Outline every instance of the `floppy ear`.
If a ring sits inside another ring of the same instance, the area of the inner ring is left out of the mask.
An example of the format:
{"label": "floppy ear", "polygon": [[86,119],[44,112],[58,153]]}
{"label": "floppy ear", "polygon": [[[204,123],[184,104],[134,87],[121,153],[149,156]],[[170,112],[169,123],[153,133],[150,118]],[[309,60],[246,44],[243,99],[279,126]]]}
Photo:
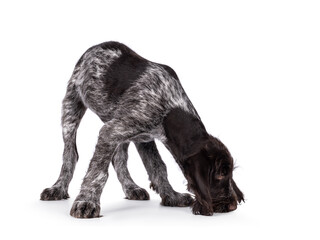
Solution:
{"label": "floppy ear", "polygon": [[237,196],[237,199],[238,203],[241,203],[241,201],[245,202],[243,193],[242,193],[238,187],[237,186],[233,179],[231,179],[231,181],[232,187]]}
{"label": "floppy ear", "polygon": [[201,153],[205,147],[206,142],[202,140],[198,140],[200,141],[196,141],[191,144],[185,144],[183,151],[183,158],[186,159],[187,159],[193,156]]}
{"label": "floppy ear", "polygon": [[196,154],[189,158],[185,161],[184,166],[185,175],[188,181],[188,189],[192,191],[195,195],[196,196],[196,200],[202,205],[208,209],[211,209],[211,200],[209,182],[208,168],[208,164],[207,160],[204,155],[200,152],[200,153]]}

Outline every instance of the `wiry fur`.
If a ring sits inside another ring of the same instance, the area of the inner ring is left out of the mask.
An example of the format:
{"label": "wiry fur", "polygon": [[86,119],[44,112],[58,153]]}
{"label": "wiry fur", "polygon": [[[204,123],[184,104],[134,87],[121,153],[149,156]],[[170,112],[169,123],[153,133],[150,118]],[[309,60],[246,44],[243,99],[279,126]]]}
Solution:
{"label": "wiry fur", "polygon": [[[72,216],[80,218],[98,217],[100,212],[100,197],[108,176],[108,169],[110,162],[112,162],[127,199],[144,200],[149,200],[149,195],[145,189],[141,188],[133,181],[127,168],[127,154],[129,142],[134,142],[149,176],[152,188],[157,191],[162,199],[162,204],[168,206],[188,206],[193,204],[193,210],[194,214],[210,215],[214,212],[235,210],[236,206],[235,202],[243,200],[243,196],[232,179],[233,161],[228,151],[221,142],[210,136],[206,131],[197,113],[182,87],[176,73],[169,67],[164,65],[151,62],[143,58],[124,45],[116,42],[106,42],[90,48],[85,52],[76,65],[71,78],[68,83],[66,95],[63,101],[62,116],[63,137],[65,145],[63,156],[63,163],[60,175],[56,183],[50,188],[44,190],[41,195],[41,200],[56,200],[68,198],[67,190],[73,174],[78,157],[76,146],[76,132],[80,122],[87,108],[95,112],[104,123],[100,131],[95,151],[77,197],[70,212]],[[189,194],[183,194],[175,192],[168,181],[166,167],[159,154],[153,139],[159,139],[171,152],[188,180],[188,188],[195,193],[195,202]],[[219,168],[223,168],[223,177],[221,172]]]}

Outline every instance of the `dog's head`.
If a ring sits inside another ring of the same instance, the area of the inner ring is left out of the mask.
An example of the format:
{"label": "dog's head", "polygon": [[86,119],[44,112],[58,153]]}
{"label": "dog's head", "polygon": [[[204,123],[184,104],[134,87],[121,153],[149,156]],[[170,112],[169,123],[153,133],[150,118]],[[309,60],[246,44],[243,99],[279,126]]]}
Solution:
{"label": "dog's head", "polygon": [[185,160],[183,164],[184,171],[188,182],[188,189],[195,194],[196,200],[193,206],[193,212],[196,214],[207,215],[211,215],[215,212],[227,212],[235,210],[237,208],[237,204],[244,200],[244,196],[237,186],[233,179],[233,175],[232,175],[234,167],[233,159],[228,150],[220,140],[211,136],[210,135],[208,140],[204,142],[200,150]]}

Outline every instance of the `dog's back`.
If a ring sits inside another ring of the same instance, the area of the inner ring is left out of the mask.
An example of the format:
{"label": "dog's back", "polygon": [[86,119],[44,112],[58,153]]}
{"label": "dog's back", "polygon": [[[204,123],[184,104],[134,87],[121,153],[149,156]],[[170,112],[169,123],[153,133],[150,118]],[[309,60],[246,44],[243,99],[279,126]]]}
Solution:
{"label": "dog's back", "polygon": [[[175,72],[168,66],[152,62],[143,58],[126,46],[117,42],[106,42],[90,48],[84,53],[76,65],[74,72],[70,80],[70,84],[74,84],[76,92],[80,97],[85,106],[89,108],[97,114],[103,122],[107,122],[113,118],[128,115],[128,111],[133,111],[132,114],[147,118],[159,119],[159,115],[154,117],[154,114],[158,114],[165,115],[169,109],[176,107],[180,107],[188,111],[195,113],[193,106],[187,97],[181,85]],[[125,108],[127,112],[125,114],[122,112]]]}

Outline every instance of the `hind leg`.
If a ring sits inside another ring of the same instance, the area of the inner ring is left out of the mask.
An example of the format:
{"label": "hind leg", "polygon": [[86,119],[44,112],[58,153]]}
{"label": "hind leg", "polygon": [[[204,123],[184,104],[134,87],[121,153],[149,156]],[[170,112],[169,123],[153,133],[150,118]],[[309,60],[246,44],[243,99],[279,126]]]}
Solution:
{"label": "hind leg", "polygon": [[71,209],[70,214],[77,218],[88,218],[99,217],[100,209],[100,198],[105,184],[108,178],[108,169],[110,164],[117,153],[118,147],[129,141],[129,139],[140,133],[136,128],[129,127],[133,125],[128,123],[125,119],[118,120],[117,118],[106,123],[105,124],[100,131],[97,145],[96,146],[94,154],[90,162],[88,170],[84,178],[79,195],[76,198]]}
{"label": "hind leg", "polygon": [[150,179],[151,183],[151,187],[158,193],[159,193],[162,200],[161,204],[165,206],[180,206],[178,207],[190,206],[194,201],[190,194],[184,193],[186,194],[179,193],[174,191],[167,178],[167,173],[166,166],[159,154],[156,145],[154,141],[144,143],[135,143],[137,149],[141,157]]}
{"label": "hind leg", "polygon": [[150,198],[148,192],[144,189],[138,186],[132,179],[128,170],[127,165],[128,153],[128,149],[129,143],[124,143],[119,146],[118,147],[115,155],[112,162],[118,178],[122,186],[124,192],[127,199],[132,200],[149,200]]}
{"label": "hind leg", "polygon": [[86,109],[77,93],[74,83],[71,81],[69,81],[65,97],[63,101],[62,110],[62,124],[64,145],[63,158],[63,162],[58,180],[56,182],[51,188],[47,188],[42,191],[40,198],[42,200],[56,200],[65,199],[69,197],[68,192],[68,187],[71,180],[73,176],[74,170],[78,159],[78,155],[76,145],[76,135],[77,129],[84,114]]}

